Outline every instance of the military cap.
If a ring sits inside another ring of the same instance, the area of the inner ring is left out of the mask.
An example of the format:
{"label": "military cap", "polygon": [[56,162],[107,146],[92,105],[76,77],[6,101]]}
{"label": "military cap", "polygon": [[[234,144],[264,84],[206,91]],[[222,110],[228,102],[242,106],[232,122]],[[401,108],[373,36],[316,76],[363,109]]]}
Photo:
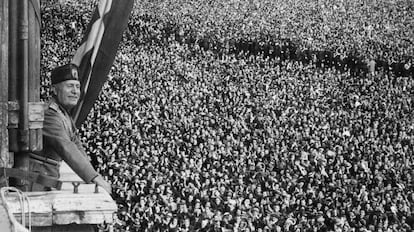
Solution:
{"label": "military cap", "polygon": [[78,68],[76,65],[72,64],[65,64],[67,65],[60,66],[51,71],[51,80],[52,84],[57,84],[64,81],[69,80],[79,80],[78,73]]}

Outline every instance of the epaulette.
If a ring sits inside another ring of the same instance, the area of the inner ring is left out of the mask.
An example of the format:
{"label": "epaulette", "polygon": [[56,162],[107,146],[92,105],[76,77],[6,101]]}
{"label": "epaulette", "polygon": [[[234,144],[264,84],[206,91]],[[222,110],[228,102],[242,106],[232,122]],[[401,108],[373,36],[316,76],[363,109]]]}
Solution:
{"label": "epaulette", "polygon": [[52,109],[58,112],[60,112],[61,111],[57,103],[53,101],[50,101],[48,105],[48,108]]}

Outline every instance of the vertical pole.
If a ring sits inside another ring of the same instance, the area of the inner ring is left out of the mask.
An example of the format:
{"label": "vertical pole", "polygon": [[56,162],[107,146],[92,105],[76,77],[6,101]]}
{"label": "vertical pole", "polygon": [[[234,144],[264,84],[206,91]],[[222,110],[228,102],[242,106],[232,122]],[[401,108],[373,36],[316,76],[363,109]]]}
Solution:
{"label": "vertical pole", "polygon": [[28,27],[28,0],[18,0],[19,6],[18,28],[19,54],[19,61],[18,76],[21,83],[20,88],[20,94],[19,105],[20,109],[19,114],[19,144],[20,150],[25,151],[29,151],[29,134],[28,111],[28,93],[29,81],[28,83],[29,75],[29,65],[28,40],[28,36],[29,32]]}
{"label": "vertical pole", "polygon": [[[9,124],[9,150],[15,152],[14,163],[14,168],[20,169],[24,171],[29,171],[29,162],[30,152],[35,151],[40,151],[42,148],[42,127],[39,109],[41,109],[40,100],[40,0],[0,0],[1,1],[8,1],[9,5],[10,27],[9,41],[11,43],[9,47],[9,98],[9,113],[10,117]],[[19,179],[12,179],[13,185],[24,191],[28,191],[29,183],[26,178]]]}
{"label": "vertical pole", "polygon": [[[18,98],[19,106],[18,139],[18,150],[20,151],[15,157],[15,165],[14,167],[25,171],[29,171],[29,153],[26,152],[30,150],[29,144],[30,139],[29,128],[28,111],[29,79],[29,45],[28,41],[29,37],[28,0],[18,0],[17,3],[18,14],[17,21],[17,43],[18,41],[17,50],[17,78],[19,81]],[[16,180],[15,185],[23,191],[29,191],[29,183],[25,177],[24,179]],[[9,0],[14,1],[16,0]]]}
{"label": "vertical pole", "polygon": [[[19,86],[17,75],[17,59],[18,61],[17,54],[18,54],[17,49],[18,20],[17,21],[18,11],[18,1],[14,0],[6,0],[9,6],[8,10],[9,20],[9,39],[8,50],[9,58],[8,62],[9,72],[8,78],[9,77],[9,93],[8,101],[14,102],[18,100],[17,93],[17,86]],[[9,127],[9,150],[13,152],[19,151],[18,140],[18,131],[17,127]]]}
{"label": "vertical pole", "polygon": [[[9,167],[10,159],[8,136],[8,132],[7,128],[8,124],[8,82],[9,72],[8,68],[9,62],[8,63],[9,29],[9,7],[8,0],[1,0],[0,3],[0,52],[0,116],[0,167]],[[0,187],[6,185],[7,179],[0,177]]]}
{"label": "vertical pole", "polygon": [[[40,20],[41,22],[40,13],[40,0],[29,0],[28,12],[29,26],[28,31],[29,35],[28,46],[28,53],[29,57],[28,64],[29,74],[28,78],[29,82],[29,93],[28,98],[29,102],[40,102],[40,42]],[[29,124],[30,138],[29,144],[30,146],[30,151],[38,151],[42,150],[42,128],[35,128]]]}

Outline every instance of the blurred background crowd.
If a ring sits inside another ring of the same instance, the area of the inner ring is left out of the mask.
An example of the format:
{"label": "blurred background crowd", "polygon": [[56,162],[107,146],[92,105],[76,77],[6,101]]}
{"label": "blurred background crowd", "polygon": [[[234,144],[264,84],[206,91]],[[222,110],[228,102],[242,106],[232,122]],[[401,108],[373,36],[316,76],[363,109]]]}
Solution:
{"label": "blurred background crowd", "polygon": [[[414,227],[414,156],[414,80],[413,76],[414,2],[395,0],[360,1],[296,0],[251,1],[237,0],[212,1],[156,0],[137,1],[109,78],[87,120],[80,129],[82,139],[94,165],[113,185],[113,195],[119,207],[115,231],[412,231]],[[80,43],[96,1],[42,1],[42,98],[47,100],[50,71],[55,67],[69,62]]]}

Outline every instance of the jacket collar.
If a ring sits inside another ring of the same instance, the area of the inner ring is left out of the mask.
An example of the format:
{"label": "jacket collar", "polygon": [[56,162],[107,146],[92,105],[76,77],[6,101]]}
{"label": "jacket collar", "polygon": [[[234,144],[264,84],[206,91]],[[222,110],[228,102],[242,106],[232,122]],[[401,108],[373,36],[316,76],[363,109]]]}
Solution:
{"label": "jacket collar", "polygon": [[60,104],[58,102],[55,97],[52,97],[49,101],[49,108],[50,108],[56,111],[60,111],[66,115],[69,115],[68,111]]}

